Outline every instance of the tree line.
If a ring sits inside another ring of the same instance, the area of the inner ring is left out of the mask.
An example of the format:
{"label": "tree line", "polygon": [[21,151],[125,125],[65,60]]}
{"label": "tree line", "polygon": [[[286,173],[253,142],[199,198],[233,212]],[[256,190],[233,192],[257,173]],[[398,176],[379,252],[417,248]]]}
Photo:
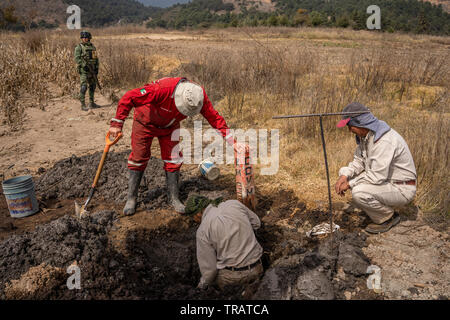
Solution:
{"label": "tree line", "polygon": [[[66,4],[77,4],[81,9],[83,27],[96,27],[107,26],[119,23],[144,23],[151,28],[158,27],[170,29],[201,28],[217,27],[221,28],[245,26],[281,26],[298,27],[302,26],[319,27],[333,27],[350,28],[356,30],[366,29],[366,21],[369,16],[366,12],[367,7],[373,4],[379,5],[381,11],[381,31],[392,32],[398,31],[438,35],[450,35],[450,14],[444,11],[441,5],[437,6],[430,3],[416,0],[339,0],[277,0],[274,12],[260,12],[256,5],[248,8],[243,6],[240,13],[235,13],[233,3],[225,3],[221,0],[194,0],[189,3],[175,5],[165,9],[145,6],[134,0],[63,0]],[[23,30],[29,28],[52,28],[57,27],[58,23],[54,21],[25,22],[14,13],[14,6],[0,8],[0,28],[14,30]],[[66,13],[61,13],[64,18]]]}
{"label": "tree line", "polygon": [[260,12],[254,7],[247,9],[242,6],[240,14],[233,13],[234,6],[229,3],[224,4],[221,0],[194,0],[190,3],[174,6],[152,15],[152,19],[146,26],[151,27],[158,27],[174,29],[182,29],[188,27],[198,28],[219,27],[258,26],[288,26],[292,27],[307,26],[339,27],[357,30],[366,29],[366,21],[369,16],[366,11],[370,5],[375,4],[381,8],[381,25],[383,31],[392,32],[399,31],[440,35],[450,35],[450,14],[444,11],[441,5],[437,6],[430,3],[416,0],[379,0],[375,1],[371,0],[277,0],[276,5],[276,11],[269,13]]}

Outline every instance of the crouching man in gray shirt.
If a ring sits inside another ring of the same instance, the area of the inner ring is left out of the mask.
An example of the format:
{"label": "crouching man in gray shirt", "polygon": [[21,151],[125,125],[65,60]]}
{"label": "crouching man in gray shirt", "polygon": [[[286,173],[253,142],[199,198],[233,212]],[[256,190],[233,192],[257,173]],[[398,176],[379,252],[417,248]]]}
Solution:
{"label": "crouching man in gray shirt", "polygon": [[203,289],[215,282],[221,289],[229,285],[244,285],[259,279],[263,273],[261,258],[263,251],[255,236],[254,231],[260,227],[261,223],[257,215],[238,200],[229,200],[218,204],[204,197],[194,196],[188,200],[186,213],[195,214],[194,220],[201,223],[196,234],[197,258],[201,273],[201,277],[198,287]]}
{"label": "crouching man in gray shirt", "polygon": [[335,185],[336,193],[343,196],[346,190],[351,189],[354,205],[367,213],[373,223],[368,225],[365,230],[370,233],[379,233],[386,232],[400,221],[399,215],[394,210],[406,205],[412,201],[416,193],[416,171],[412,155],[407,144],[400,134],[383,121],[377,119],[368,108],[358,103],[352,103],[344,108],[343,112],[367,112],[362,114],[351,116],[344,116],[337,126],[342,127],[348,126],[349,130],[356,135],[357,146],[353,161],[339,170],[339,178]]}

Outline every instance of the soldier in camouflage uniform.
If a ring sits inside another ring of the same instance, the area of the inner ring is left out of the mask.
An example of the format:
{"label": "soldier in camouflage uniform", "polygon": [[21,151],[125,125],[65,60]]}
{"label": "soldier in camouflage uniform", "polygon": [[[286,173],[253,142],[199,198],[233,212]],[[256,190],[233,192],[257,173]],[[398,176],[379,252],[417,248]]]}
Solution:
{"label": "soldier in camouflage uniform", "polygon": [[90,101],[89,108],[94,108],[98,107],[94,102],[94,94],[96,87],[96,82],[94,76],[94,72],[97,77],[99,66],[99,61],[97,56],[97,52],[95,46],[89,41],[92,37],[90,33],[86,31],[82,31],[80,35],[82,42],[76,46],[75,51],[75,60],[78,67],[78,71],[80,75],[80,79],[81,85],[80,94],[81,110],[86,111],[90,110],[86,107],[85,100],[85,96],[88,86],[89,88],[89,97]]}

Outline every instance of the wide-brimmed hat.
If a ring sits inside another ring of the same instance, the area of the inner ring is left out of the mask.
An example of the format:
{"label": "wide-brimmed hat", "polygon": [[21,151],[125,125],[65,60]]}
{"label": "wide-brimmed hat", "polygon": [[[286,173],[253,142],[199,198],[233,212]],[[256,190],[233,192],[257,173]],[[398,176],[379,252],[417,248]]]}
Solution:
{"label": "wide-brimmed hat", "polygon": [[204,96],[203,88],[196,84],[189,82],[182,82],[178,84],[175,90],[174,95],[175,104],[179,112],[186,116],[190,116],[191,117],[199,114],[203,106]]}

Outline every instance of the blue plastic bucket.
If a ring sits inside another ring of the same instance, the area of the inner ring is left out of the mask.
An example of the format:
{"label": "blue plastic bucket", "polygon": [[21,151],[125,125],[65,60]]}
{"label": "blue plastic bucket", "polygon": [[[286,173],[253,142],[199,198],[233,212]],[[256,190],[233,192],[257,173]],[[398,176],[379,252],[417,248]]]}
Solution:
{"label": "blue plastic bucket", "polygon": [[7,202],[11,217],[16,218],[26,217],[34,214],[39,211],[39,207],[35,194],[34,184],[32,178],[29,174],[25,176],[21,176],[9,179],[2,182],[3,192],[5,196]]}

